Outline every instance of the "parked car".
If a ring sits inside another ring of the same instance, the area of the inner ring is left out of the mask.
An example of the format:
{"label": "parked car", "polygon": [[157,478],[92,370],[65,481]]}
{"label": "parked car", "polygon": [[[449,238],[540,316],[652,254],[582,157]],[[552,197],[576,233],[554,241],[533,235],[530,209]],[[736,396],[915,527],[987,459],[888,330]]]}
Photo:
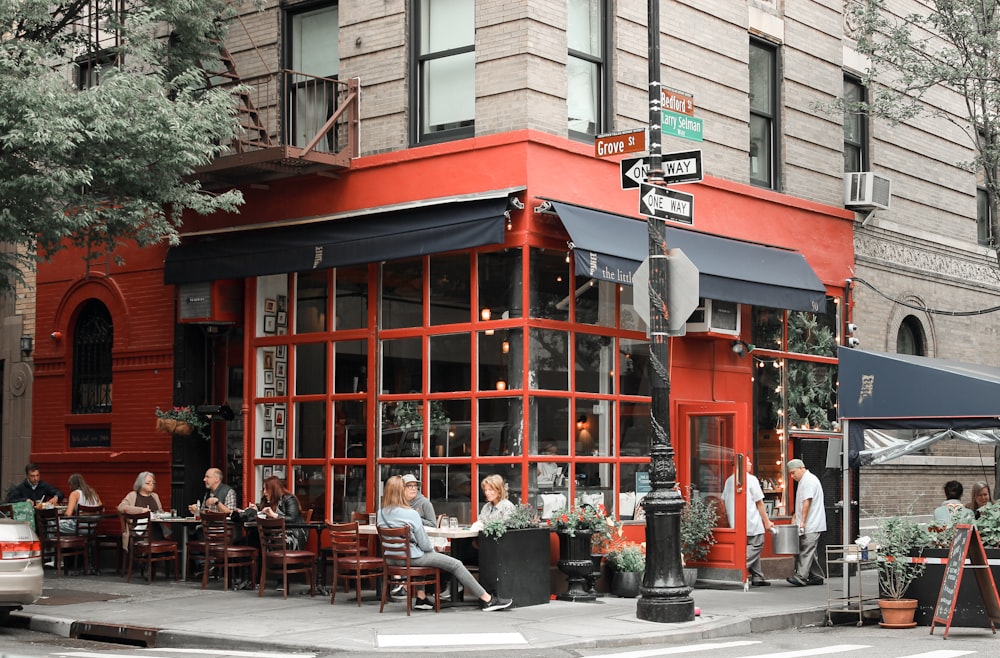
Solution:
{"label": "parked car", "polygon": [[5,623],[11,612],[36,601],[42,594],[44,576],[43,571],[41,544],[38,537],[28,524],[6,518],[0,518],[0,624]]}

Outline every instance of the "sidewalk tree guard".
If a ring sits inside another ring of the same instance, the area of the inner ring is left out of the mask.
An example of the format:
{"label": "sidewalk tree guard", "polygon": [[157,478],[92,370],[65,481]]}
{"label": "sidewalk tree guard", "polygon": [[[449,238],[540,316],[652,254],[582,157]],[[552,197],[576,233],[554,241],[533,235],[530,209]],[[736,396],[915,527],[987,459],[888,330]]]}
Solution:
{"label": "sidewalk tree guard", "polygon": [[[663,220],[648,218],[649,265],[651,402],[650,473],[651,492],[645,497],[647,554],[646,569],[636,610],[637,617],[649,621],[674,623],[694,621],[694,599],[690,596],[692,589],[684,581],[680,548],[680,514],[685,502],[676,486],[677,474],[670,434],[669,338],[668,257]],[[660,45],[659,33],[660,23],[659,0],[648,0],[649,140],[650,165],[647,180],[652,185],[663,184],[661,125]]]}

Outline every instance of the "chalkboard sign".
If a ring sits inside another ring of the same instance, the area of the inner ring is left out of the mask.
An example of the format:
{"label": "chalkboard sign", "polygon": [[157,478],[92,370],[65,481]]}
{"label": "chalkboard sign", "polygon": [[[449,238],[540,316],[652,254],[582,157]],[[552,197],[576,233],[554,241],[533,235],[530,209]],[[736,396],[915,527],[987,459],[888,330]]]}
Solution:
{"label": "chalkboard sign", "polygon": [[[968,524],[957,524],[955,528],[955,535],[949,552],[949,556],[930,630],[932,634],[937,623],[945,624],[944,638],[947,637],[954,611],[955,600],[960,587],[964,569],[972,569],[990,621],[990,626],[995,634],[994,622],[1000,621],[1000,598],[987,561],[981,538],[975,527]],[[964,564],[968,557],[969,565]]]}

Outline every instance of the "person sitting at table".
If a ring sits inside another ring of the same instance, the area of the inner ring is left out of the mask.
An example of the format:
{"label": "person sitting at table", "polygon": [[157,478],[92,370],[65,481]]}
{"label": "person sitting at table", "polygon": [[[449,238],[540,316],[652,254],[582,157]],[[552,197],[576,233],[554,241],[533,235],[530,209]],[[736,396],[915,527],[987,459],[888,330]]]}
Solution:
{"label": "person sitting at table", "polygon": [[493,520],[503,520],[507,518],[515,511],[515,507],[508,497],[508,488],[502,476],[498,474],[493,474],[484,478],[481,482],[481,488],[487,501],[483,506],[479,514],[477,522],[473,524],[472,528],[480,527],[487,522]]}
{"label": "person sitting at table", "polygon": [[[409,526],[410,532],[410,561],[414,566],[437,568],[450,573],[461,582],[467,592],[473,593],[480,601],[480,608],[485,611],[494,611],[510,607],[512,601],[488,593],[459,560],[447,555],[436,552],[419,516],[407,503],[403,481],[400,476],[392,476],[386,482],[381,506],[377,518],[377,525],[382,527],[397,528]],[[434,610],[433,602],[428,598],[425,589],[417,589],[414,608],[421,610]]]}
{"label": "person sitting at table", "polygon": [[[305,547],[308,532],[308,528],[304,526],[304,520],[302,516],[298,499],[289,491],[285,488],[281,479],[275,476],[270,476],[264,480],[262,493],[263,497],[259,506],[252,502],[247,509],[255,510],[270,519],[285,518],[286,524],[286,547],[290,550],[299,550]],[[303,524],[303,527],[288,527],[288,524]]]}
{"label": "person sitting at table", "polygon": [[28,463],[25,467],[26,478],[9,492],[7,502],[12,503],[26,501],[30,502],[37,508],[45,504],[56,505],[63,496],[59,490],[45,481],[41,480],[39,467],[33,463]]}
{"label": "person sitting at table", "polygon": [[217,468],[209,468],[203,478],[206,489],[200,504],[189,505],[189,510],[193,515],[200,510],[204,510],[229,514],[238,508],[238,496],[236,490],[222,482],[223,472]]}
{"label": "person sitting at table", "polygon": [[420,481],[415,475],[408,473],[402,476],[407,500],[410,507],[418,513],[424,526],[429,527],[437,527],[437,517],[434,507],[430,500],[421,493],[420,488]]}
{"label": "person sitting at table", "polygon": [[[71,492],[63,515],[68,517],[76,515],[79,505],[96,506],[101,504],[100,496],[93,488],[88,485],[80,473],[75,473],[70,476],[68,482]],[[77,529],[77,520],[71,519],[61,519],[59,523],[61,532],[69,534],[75,534]]]}
{"label": "person sitting at table", "polygon": [[[155,475],[147,470],[139,474],[133,486],[133,490],[126,495],[117,507],[118,512],[123,514],[128,513],[134,514],[148,511],[156,513],[162,512],[163,508],[157,493],[154,491],[156,483]],[[128,550],[129,542],[129,531],[127,525],[123,531],[123,550]],[[145,524],[140,522],[136,527],[137,533],[145,533]]]}

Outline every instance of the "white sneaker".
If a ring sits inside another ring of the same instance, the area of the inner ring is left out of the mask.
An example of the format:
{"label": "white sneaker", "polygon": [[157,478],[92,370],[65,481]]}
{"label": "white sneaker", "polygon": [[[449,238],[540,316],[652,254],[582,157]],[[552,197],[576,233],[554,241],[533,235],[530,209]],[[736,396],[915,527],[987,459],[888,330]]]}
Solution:
{"label": "white sneaker", "polygon": [[402,585],[398,585],[390,588],[390,597],[395,600],[405,600],[407,594],[406,587]]}
{"label": "white sneaker", "polygon": [[439,594],[439,600],[446,601],[451,601],[451,591],[450,587],[445,587]]}

